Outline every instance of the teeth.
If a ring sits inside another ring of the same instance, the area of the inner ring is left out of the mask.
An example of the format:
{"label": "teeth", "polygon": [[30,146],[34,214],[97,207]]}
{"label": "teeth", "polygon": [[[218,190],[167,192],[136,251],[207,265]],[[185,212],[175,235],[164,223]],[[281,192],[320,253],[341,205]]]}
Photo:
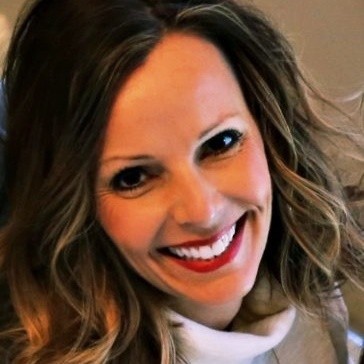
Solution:
{"label": "teeth", "polygon": [[230,242],[229,236],[225,235],[221,238],[222,243],[225,249],[229,244],[229,240]]}
{"label": "teeth", "polygon": [[214,256],[213,252],[210,246],[203,246],[199,248],[200,258],[207,260],[208,259],[212,259]]}
{"label": "teeth", "polygon": [[185,255],[188,258],[192,258],[192,254],[191,249],[185,248],[181,248],[181,252],[182,252],[184,257]]}
{"label": "teeth", "polygon": [[199,249],[197,248],[191,248],[190,250],[193,258],[198,259],[200,256]]}
{"label": "teeth", "polygon": [[168,248],[171,253],[181,258],[190,259],[209,260],[222,254],[226,250],[230,243],[235,233],[235,227],[236,229],[235,223],[230,230],[218,240],[210,245],[206,246],[186,248],[187,247],[180,248],[176,248],[172,247]]}
{"label": "teeth", "polygon": [[222,241],[218,240],[220,241],[217,241],[214,245],[213,243],[212,249],[215,256],[217,256],[221,254],[225,250],[225,246]]}
{"label": "teeth", "polygon": [[179,249],[170,248],[170,249],[174,254],[179,256],[180,257],[184,257],[184,256],[183,252]]}

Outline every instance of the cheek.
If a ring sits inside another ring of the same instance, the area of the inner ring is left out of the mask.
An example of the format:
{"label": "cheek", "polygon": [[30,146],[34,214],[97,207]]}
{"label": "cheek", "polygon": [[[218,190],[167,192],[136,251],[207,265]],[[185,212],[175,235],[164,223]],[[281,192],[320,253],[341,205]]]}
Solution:
{"label": "cheek", "polygon": [[265,205],[271,202],[272,192],[271,179],[267,162],[264,151],[261,147],[250,143],[241,153],[232,167],[229,180],[233,188],[236,195],[244,198],[248,202],[260,205]]}
{"label": "cheek", "polygon": [[160,222],[160,213],[151,207],[143,208],[143,203],[135,203],[131,200],[127,201],[114,196],[107,196],[100,199],[98,203],[98,219],[105,231],[111,239],[121,251],[127,251],[137,253],[144,253],[150,249],[153,245],[158,233]]}

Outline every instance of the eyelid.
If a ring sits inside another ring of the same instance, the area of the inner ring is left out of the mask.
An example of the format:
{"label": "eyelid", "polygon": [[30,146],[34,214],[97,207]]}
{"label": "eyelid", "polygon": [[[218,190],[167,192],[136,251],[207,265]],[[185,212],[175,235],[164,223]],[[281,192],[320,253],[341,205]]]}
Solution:
{"label": "eyelid", "polygon": [[[129,167],[121,169],[118,172],[114,173],[113,177],[110,180],[110,187],[115,190],[117,189],[116,186],[116,179],[122,175],[123,173],[125,174],[129,172],[133,172],[134,169],[136,171],[145,177],[148,173],[137,166],[135,167]],[[127,189],[131,188],[132,189],[135,187],[129,187],[125,189]],[[140,185],[143,185],[144,183],[145,182],[141,182]]]}
{"label": "eyelid", "polygon": [[[163,168],[160,166],[151,166],[137,165],[135,166],[131,166],[120,169],[112,175],[108,182],[108,187],[112,192],[116,193],[124,198],[135,198],[140,196],[148,192],[152,187],[153,180],[157,179],[163,171]],[[140,167],[141,173],[145,175],[145,180],[138,185],[129,187],[121,188],[120,189],[116,188],[114,184],[117,177],[124,172],[135,169],[137,170]]]}
{"label": "eyelid", "polygon": [[[228,156],[239,148],[247,135],[241,131],[234,128],[226,128],[213,135],[208,139],[201,144],[198,149],[197,159],[202,161],[206,159],[214,158],[223,158],[224,156]],[[229,136],[229,132],[232,139],[231,143],[225,146],[222,145],[220,149],[216,148],[215,150],[212,144],[215,138],[218,140],[218,137]]]}
{"label": "eyelid", "polygon": [[241,118],[240,114],[236,114],[227,118],[221,122],[216,125],[217,126],[213,128],[206,133],[203,134],[203,137],[200,138],[199,144],[201,145],[208,140],[212,138],[222,132],[226,130],[236,130],[244,134],[245,132],[245,127],[246,123],[242,117]]}

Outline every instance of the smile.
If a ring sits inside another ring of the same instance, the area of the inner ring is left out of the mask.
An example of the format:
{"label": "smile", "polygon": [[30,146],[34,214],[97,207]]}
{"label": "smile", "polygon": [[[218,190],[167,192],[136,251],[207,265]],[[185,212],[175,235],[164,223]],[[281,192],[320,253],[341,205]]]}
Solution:
{"label": "smile", "polygon": [[219,256],[225,252],[229,246],[235,233],[236,228],[236,224],[234,224],[227,233],[222,236],[216,241],[209,245],[192,247],[183,247],[179,248],[173,247],[167,248],[172,254],[184,259],[192,259],[209,260]]}
{"label": "smile", "polygon": [[227,264],[233,261],[238,252],[243,241],[245,221],[246,223],[247,214],[245,214],[221,236],[203,241],[186,243],[176,247],[167,247],[160,251],[165,256],[181,266],[187,269],[200,273],[205,273],[214,271]]}

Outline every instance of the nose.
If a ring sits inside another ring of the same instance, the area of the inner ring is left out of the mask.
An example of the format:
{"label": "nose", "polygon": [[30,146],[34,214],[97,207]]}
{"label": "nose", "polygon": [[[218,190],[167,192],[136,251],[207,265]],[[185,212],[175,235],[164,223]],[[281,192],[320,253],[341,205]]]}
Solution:
{"label": "nose", "polygon": [[201,229],[211,229],[217,226],[222,218],[224,202],[223,195],[218,191],[218,186],[202,174],[195,171],[187,171],[189,172],[180,173],[173,185],[173,196],[170,213],[176,223],[187,228],[191,228],[196,230]]}

